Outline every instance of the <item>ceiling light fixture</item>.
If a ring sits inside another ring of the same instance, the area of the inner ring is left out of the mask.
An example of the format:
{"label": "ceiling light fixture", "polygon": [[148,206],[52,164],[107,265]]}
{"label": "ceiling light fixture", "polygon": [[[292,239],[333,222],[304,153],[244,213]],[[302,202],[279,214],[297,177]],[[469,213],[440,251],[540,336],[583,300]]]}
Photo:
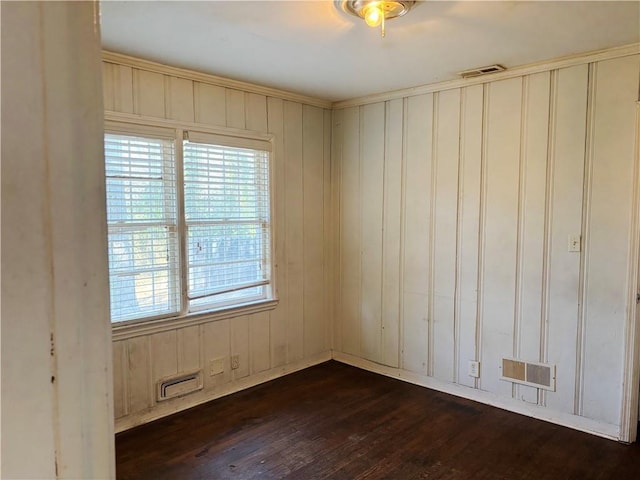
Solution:
{"label": "ceiling light fixture", "polygon": [[368,26],[375,27],[381,26],[381,36],[385,37],[385,21],[405,15],[413,6],[417,2],[405,0],[392,1],[380,0],[340,0],[335,2],[343,11],[352,15],[362,18]]}

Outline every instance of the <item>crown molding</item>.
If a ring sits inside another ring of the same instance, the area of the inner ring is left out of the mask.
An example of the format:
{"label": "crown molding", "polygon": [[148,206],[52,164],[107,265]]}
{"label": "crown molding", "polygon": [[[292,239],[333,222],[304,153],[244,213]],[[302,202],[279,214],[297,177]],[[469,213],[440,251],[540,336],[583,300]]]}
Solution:
{"label": "crown molding", "polygon": [[562,68],[632,55],[640,53],[640,43],[633,44],[571,55],[550,60],[509,68],[505,71],[467,79],[457,79],[392,91],[335,102],[331,105],[333,109],[338,109],[374,103],[440,91],[464,87],[527,75]]}
{"label": "crown molding", "polygon": [[580,53],[558,58],[510,68],[505,71],[468,79],[458,79],[429,84],[359,97],[335,102],[259,85],[195,71],[171,66],[110,51],[103,51],[102,56],[103,61],[168,75],[175,76],[222,87],[235,89],[296,102],[328,109],[338,109],[374,103],[440,91],[470,86],[537,73],[545,71],[611,59],[640,53],[640,43],[633,44]]}
{"label": "crown molding", "polygon": [[117,64],[162,74],[174,76],[217,86],[249,92],[296,102],[308,105],[329,109],[332,107],[332,102],[330,101],[277,89],[240,81],[196,71],[170,66],[155,62],[114,52],[103,50],[101,59],[105,62]]}

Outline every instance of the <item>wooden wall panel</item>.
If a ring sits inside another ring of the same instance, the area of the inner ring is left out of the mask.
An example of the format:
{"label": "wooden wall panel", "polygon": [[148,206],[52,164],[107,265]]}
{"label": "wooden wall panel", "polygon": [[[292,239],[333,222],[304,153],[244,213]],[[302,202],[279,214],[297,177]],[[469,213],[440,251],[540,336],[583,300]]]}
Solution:
{"label": "wooden wall panel", "polygon": [[[525,77],[523,87],[523,120],[520,167],[520,183],[517,276],[518,288],[516,292],[516,310],[515,357],[534,362],[540,361],[542,318],[542,295],[545,235],[545,202],[547,163],[551,74],[548,71]],[[532,403],[538,403],[538,389],[525,386],[516,386],[516,398]]]}
{"label": "wooden wall panel", "polygon": [[516,78],[492,83],[488,89],[488,106],[486,132],[486,206],[483,233],[483,290],[482,295],[483,315],[481,354],[481,388],[500,395],[511,395],[512,385],[508,382],[500,381],[501,358],[513,356],[515,269],[517,246],[517,230],[521,111],[522,79]]}
{"label": "wooden wall panel", "polygon": [[344,109],[342,117],[342,128],[343,142],[341,169],[342,173],[341,182],[341,211],[340,228],[341,258],[340,269],[341,297],[340,304],[341,312],[340,317],[342,336],[342,348],[344,352],[356,355],[360,355],[360,297],[361,247],[360,242],[361,226],[360,211],[360,116],[358,107]]}
{"label": "wooden wall panel", "polygon": [[404,213],[403,224],[404,249],[402,263],[403,267],[402,346],[402,366],[407,370],[426,373],[428,357],[428,322],[431,261],[431,239],[432,149],[433,93],[409,98],[405,105],[405,162],[403,202]]}
{"label": "wooden wall panel", "polygon": [[459,174],[458,251],[458,260],[459,264],[457,284],[458,337],[456,357],[458,365],[457,382],[470,387],[475,386],[475,379],[468,376],[467,366],[469,361],[479,360],[476,346],[478,303],[478,254],[480,219],[480,201],[483,120],[483,85],[464,88],[461,93],[460,159]]}
{"label": "wooden wall panel", "polygon": [[323,192],[323,256],[324,302],[322,306],[323,349],[332,349],[332,340],[333,322],[337,312],[336,308],[335,291],[337,287],[335,257],[334,226],[333,220],[334,216],[332,192],[331,136],[332,126],[332,113],[326,108],[323,112],[323,179],[324,183]]}
{"label": "wooden wall panel", "polygon": [[275,275],[277,294],[279,301],[278,307],[270,312],[270,329],[272,366],[276,367],[287,364],[287,327],[288,297],[286,237],[285,233],[286,217],[285,177],[286,173],[284,157],[284,107],[283,100],[269,97],[268,101],[268,132],[274,135],[273,147],[274,149],[271,162],[272,183],[276,186],[272,197],[274,204],[274,216],[272,220],[275,226],[273,239],[275,255]]}
{"label": "wooden wall panel", "polygon": [[113,342],[113,386],[114,408],[114,416],[116,419],[126,415],[128,406],[127,383],[125,374],[128,370],[127,359],[127,346],[125,341]]}
{"label": "wooden wall panel", "polygon": [[[201,334],[204,365],[208,368],[204,368],[204,389],[210,390],[223,385],[231,381],[232,376],[231,363],[231,343],[230,320],[224,320],[201,325]],[[224,365],[223,372],[213,376],[209,375],[209,360],[222,359]]]}
{"label": "wooden wall panel", "polygon": [[178,365],[178,373],[187,373],[195,371],[200,368],[200,365],[206,366],[201,359],[201,341],[200,337],[201,331],[201,327],[197,325],[176,330]]}
{"label": "wooden wall panel", "polygon": [[232,89],[226,89],[226,126],[231,128],[244,129],[246,120],[245,115],[245,92]]}
{"label": "wooden wall panel", "polygon": [[102,65],[103,98],[103,103],[105,111],[114,111],[115,107],[114,73],[114,69],[115,65],[110,63],[103,62]]}
{"label": "wooden wall panel", "polygon": [[403,155],[403,125],[404,115],[402,98],[386,102],[385,133],[385,146],[383,200],[382,289],[382,363],[389,366],[399,367],[400,301],[400,282],[401,284],[400,256],[402,239],[401,218]]}
{"label": "wooden wall panel", "polygon": [[113,71],[114,105],[114,111],[125,113],[134,113],[134,95],[138,95],[134,91],[134,69],[128,66],[113,64]]}
{"label": "wooden wall panel", "polygon": [[150,360],[149,341],[149,337],[135,337],[127,341],[127,350],[126,375],[128,399],[128,409],[129,413],[145,410],[153,405],[153,398],[152,394],[153,390]]}
{"label": "wooden wall panel", "polygon": [[304,220],[303,167],[303,125],[302,105],[288,101],[284,101],[284,129],[285,187],[286,218],[284,232],[286,239],[287,256],[288,308],[287,317],[288,323],[287,328],[288,362],[296,361],[303,358],[304,281],[303,266],[304,244],[303,230]]}
{"label": "wooden wall panel", "polygon": [[325,294],[324,287],[324,236],[323,231],[324,183],[324,114],[321,108],[309,106],[303,106],[303,153],[302,157],[303,177],[303,258],[302,269],[304,277],[303,282],[304,319],[303,343],[305,356],[313,355],[326,350],[325,327],[326,321],[324,315]]}
{"label": "wooden wall panel", "polygon": [[547,274],[546,311],[547,332],[543,334],[543,360],[556,365],[558,378],[556,391],[545,393],[547,406],[555,410],[573,413],[576,375],[576,348],[578,313],[580,264],[580,252],[568,252],[568,236],[581,234],[584,167],[588,69],[586,64],[557,71],[552,93],[552,130],[549,172],[547,179],[549,191],[548,196],[549,205],[547,239],[548,270]]}
{"label": "wooden wall panel", "polygon": [[433,225],[433,264],[432,281],[433,295],[433,324],[431,340],[432,350],[432,373],[434,377],[450,382],[454,381],[455,359],[455,346],[458,334],[458,321],[455,303],[457,268],[458,186],[460,135],[460,89],[453,89],[438,94],[437,108],[434,121],[434,184]]}
{"label": "wooden wall panel", "polygon": [[589,232],[585,242],[585,287],[583,365],[583,396],[580,414],[613,424],[620,421],[619,393],[623,382],[623,348],[627,308],[622,308],[634,299],[627,298],[627,284],[635,269],[630,263],[630,250],[639,246],[629,244],[631,237],[630,226],[633,197],[633,179],[630,173],[639,160],[632,139],[640,140],[635,117],[636,106],[632,100],[638,98],[638,83],[640,56],[636,55],[598,63],[592,77],[594,91],[592,99],[590,186],[586,217]]}
{"label": "wooden wall panel", "polygon": [[135,69],[133,72],[133,82],[134,88],[133,92],[134,104],[134,113],[144,116],[163,118],[165,117],[165,80],[164,76],[158,73]]}
{"label": "wooden wall panel", "polygon": [[226,93],[224,88],[199,82],[195,82],[194,89],[194,110],[196,122],[213,126],[226,126]]}
{"label": "wooden wall panel", "polygon": [[193,81],[176,77],[165,77],[167,82],[165,87],[167,92],[166,101],[166,118],[179,121],[190,122],[194,122],[194,100]]}
{"label": "wooden wall panel", "polygon": [[155,399],[155,386],[158,381],[164,378],[176,375],[178,371],[177,336],[175,330],[171,330],[154,334],[149,337],[150,347],[150,354],[151,362],[150,362],[153,393]]}
{"label": "wooden wall panel", "polygon": [[270,317],[268,312],[262,312],[248,316],[249,339],[250,365],[250,373],[257,373],[265,371],[271,367],[270,353]]}
{"label": "wooden wall panel", "polygon": [[333,275],[334,282],[332,292],[334,296],[332,332],[331,341],[332,348],[337,351],[343,351],[343,327],[345,320],[343,313],[343,298],[345,285],[343,281],[344,253],[346,248],[343,239],[345,225],[342,208],[343,162],[344,124],[344,110],[333,110],[331,114],[332,119],[331,140],[331,197],[332,207],[331,212],[333,228],[332,236],[333,246]]}
{"label": "wooden wall panel", "polygon": [[229,323],[230,325],[231,351],[231,357],[237,356],[239,361],[237,370],[232,368],[232,374],[234,380],[248,376],[250,372],[250,365],[251,361],[249,339],[249,320],[248,316],[241,316],[232,319]]}
{"label": "wooden wall panel", "polygon": [[[251,93],[247,93],[245,96],[245,107],[246,129],[258,132],[265,132],[268,130],[267,113],[267,100],[265,96]],[[323,133],[321,129],[319,133]]]}
{"label": "wooden wall panel", "polygon": [[361,330],[361,353],[364,358],[380,363],[382,362],[381,342],[382,338],[382,264],[383,242],[382,234],[383,220],[383,209],[384,165],[385,117],[385,102],[363,106],[360,110],[360,152],[361,224],[361,290],[360,294]]}

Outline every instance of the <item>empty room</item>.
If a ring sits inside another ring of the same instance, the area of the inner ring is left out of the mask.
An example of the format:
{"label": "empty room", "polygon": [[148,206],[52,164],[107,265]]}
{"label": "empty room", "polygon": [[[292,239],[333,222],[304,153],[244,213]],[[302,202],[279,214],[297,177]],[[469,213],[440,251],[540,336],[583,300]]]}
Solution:
{"label": "empty room", "polygon": [[638,431],[640,374],[640,3],[636,1],[342,1],[157,1],[1,2],[2,206],[1,473],[2,479],[516,479],[640,479]]}

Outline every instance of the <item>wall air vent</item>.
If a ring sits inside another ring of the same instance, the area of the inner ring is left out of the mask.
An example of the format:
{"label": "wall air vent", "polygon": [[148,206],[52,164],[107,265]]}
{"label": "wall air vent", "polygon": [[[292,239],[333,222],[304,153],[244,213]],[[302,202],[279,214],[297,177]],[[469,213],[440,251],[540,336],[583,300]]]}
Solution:
{"label": "wall air vent", "polygon": [[180,375],[160,380],[157,384],[157,400],[161,401],[185,395],[202,389],[203,385],[201,370],[186,374],[180,374]]}
{"label": "wall air vent", "polygon": [[471,78],[489,74],[504,71],[506,68],[498,64],[472,69],[466,70],[458,73],[458,75],[464,78]]}
{"label": "wall air vent", "polygon": [[502,371],[501,380],[517,383],[547,390],[555,391],[556,375],[556,369],[555,365],[542,364],[511,359],[503,358],[501,367]]}

